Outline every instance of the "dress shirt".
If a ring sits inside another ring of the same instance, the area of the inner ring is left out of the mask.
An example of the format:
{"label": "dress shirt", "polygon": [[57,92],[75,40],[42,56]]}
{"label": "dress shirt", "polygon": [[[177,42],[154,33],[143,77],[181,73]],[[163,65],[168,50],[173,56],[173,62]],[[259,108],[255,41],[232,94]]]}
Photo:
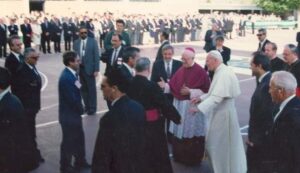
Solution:
{"label": "dress shirt", "polygon": [[31,65],[27,63],[26,63],[30,69],[34,71],[38,76],[39,74],[36,68]]}
{"label": "dress shirt", "polygon": [[69,67],[65,67],[69,70],[70,70],[71,73],[77,78],[78,78],[77,75],[76,71]]}
{"label": "dress shirt", "polygon": [[136,71],[127,64],[128,63],[123,63],[124,65],[129,71],[132,75],[133,77],[135,73],[135,72]]}
{"label": "dress shirt", "polygon": [[9,86],[8,88],[1,92],[0,95],[0,102],[6,94],[6,92],[7,94],[10,90]]}
{"label": "dress shirt", "polygon": [[117,47],[119,48],[114,48],[114,51],[111,58],[112,58],[111,65],[113,65],[116,60],[118,57],[117,57],[119,53],[120,49],[121,51],[121,46]]}
{"label": "dress shirt", "polygon": [[21,62],[20,60],[20,56],[19,58],[20,54],[16,53],[12,51],[11,52],[16,58],[19,62]]}
{"label": "dress shirt", "polygon": [[[166,61],[164,61],[164,64],[166,73],[167,73],[168,63],[169,63],[170,75],[171,77],[172,72],[172,68],[173,60],[172,59],[168,62]],[[167,75],[168,75],[169,74],[167,74]]]}
{"label": "dress shirt", "polygon": [[266,72],[261,76],[259,77],[258,82],[261,83],[261,82],[266,75],[270,73],[269,71],[267,72]]}
{"label": "dress shirt", "polygon": [[111,106],[112,106],[122,97],[120,97],[116,98],[116,99],[112,101]]}
{"label": "dress shirt", "polygon": [[81,46],[80,50],[81,54],[81,58],[85,55],[86,45],[87,39],[85,39],[83,40],[82,38],[81,42]]}
{"label": "dress shirt", "polygon": [[278,113],[276,114],[274,118],[274,123],[278,117],[289,101],[293,99],[296,95],[294,94],[290,96],[283,101],[280,105]]}

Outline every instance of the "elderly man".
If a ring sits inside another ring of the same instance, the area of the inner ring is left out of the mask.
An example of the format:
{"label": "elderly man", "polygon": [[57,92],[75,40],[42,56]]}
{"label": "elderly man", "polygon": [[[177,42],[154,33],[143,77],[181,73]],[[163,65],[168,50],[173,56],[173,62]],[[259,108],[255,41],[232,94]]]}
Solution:
{"label": "elderly man", "polygon": [[[236,76],[227,66],[223,64],[223,60],[221,54],[217,51],[214,50],[209,52],[206,59],[206,63],[210,71],[214,71],[214,77],[210,88],[207,94],[202,95],[200,98],[201,104],[200,102],[197,106],[198,111],[200,111],[200,115],[195,116],[206,116],[209,120],[208,129],[206,139],[206,148],[214,173],[246,173],[247,169],[246,160],[242,138],[238,122],[234,100],[241,93],[238,80]],[[199,99],[196,99],[192,102],[199,101]]]}
{"label": "elderly man", "polygon": [[297,56],[298,51],[296,46],[292,44],[289,44],[285,46],[283,52],[283,57],[287,63],[288,64],[287,71],[291,72],[293,74],[297,81],[297,85],[296,94],[299,98],[300,96],[300,60],[298,58],[298,54]]}
{"label": "elderly man", "polygon": [[204,150],[205,122],[204,116],[199,115],[195,117],[195,114],[189,112],[189,108],[192,106],[190,100],[203,94],[207,92],[210,86],[210,82],[208,76],[206,72],[201,66],[194,62],[195,52],[193,48],[186,48],[183,53],[182,56],[183,65],[180,67],[171,79],[169,83],[165,83],[164,81],[159,82],[160,86],[164,89],[165,93],[171,93],[174,97],[173,104],[180,114],[182,119],[182,124],[177,125],[173,123],[170,124],[169,132],[174,135],[173,146],[173,154],[175,160],[187,164],[197,164],[202,161]]}
{"label": "elderly man", "polygon": [[269,91],[271,95],[273,102],[279,105],[279,110],[274,116],[274,122],[269,134],[270,138],[270,143],[269,147],[271,155],[271,159],[273,162],[273,166],[271,164],[272,172],[281,173],[296,173],[300,172],[300,137],[300,102],[299,98],[295,97],[295,90],[297,86],[297,82],[294,76],[288,72],[283,71],[279,71],[272,74]]}
{"label": "elderly man", "polygon": [[13,86],[14,90],[13,93],[19,98],[23,105],[25,110],[25,114],[29,131],[30,136],[35,146],[36,153],[40,160],[40,162],[45,162],[41,155],[37,147],[35,122],[36,116],[39,111],[41,107],[41,92],[40,92],[42,84],[41,76],[40,75],[36,68],[36,65],[39,58],[39,54],[34,49],[30,48],[26,48],[24,52],[25,60],[24,64],[18,68],[14,80],[15,80]]}
{"label": "elderly man", "polygon": [[273,72],[283,70],[286,68],[286,64],[283,60],[278,57],[277,56],[276,51],[277,53],[277,45],[275,43],[271,42],[270,42],[266,44],[264,53],[265,53],[270,60],[270,64],[271,72]]}
{"label": "elderly man", "polygon": [[147,169],[144,170],[145,173],[171,173],[173,172],[170,161],[166,137],[165,130],[164,131],[165,118],[171,119],[174,123],[179,124],[180,122],[180,116],[178,112],[168,101],[163,94],[159,86],[155,83],[147,79],[150,75],[150,67],[151,63],[148,58],[139,58],[136,62],[135,71],[136,69],[136,76],[132,80],[127,93],[129,97],[137,101],[142,104],[145,110],[146,114],[146,131],[145,138],[146,150],[144,156],[147,160]]}

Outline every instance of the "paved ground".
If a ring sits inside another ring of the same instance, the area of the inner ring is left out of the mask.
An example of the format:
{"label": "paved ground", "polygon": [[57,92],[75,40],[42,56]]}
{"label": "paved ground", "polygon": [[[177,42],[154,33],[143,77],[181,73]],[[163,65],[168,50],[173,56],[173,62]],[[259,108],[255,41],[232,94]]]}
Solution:
{"label": "paved ground", "polygon": [[[38,143],[42,153],[46,160],[47,161],[37,169],[31,173],[59,173],[59,149],[61,138],[61,130],[59,124],[57,123],[58,115],[58,109],[57,105],[58,101],[57,89],[58,79],[60,73],[64,67],[62,63],[62,59],[61,54],[53,54],[49,55],[42,55],[37,66],[43,77],[42,102],[42,109],[38,114],[36,122],[37,124],[37,129]],[[232,59],[229,64],[236,73],[240,81],[242,93],[236,100],[236,105],[242,134],[245,138],[247,134],[247,125],[249,118],[249,107],[250,99],[255,87],[254,79],[251,75],[249,68],[249,61],[252,52],[256,50],[258,45],[257,38],[253,35],[249,35],[246,37],[240,38],[236,38],[233,40],[226,40],[225,45],[232,49]],[[103,99],[99,86],[97,87],[98,95],[98,111],[96,116],[85,116],[83,119],[83,123],[85,132],[86,150],[87,159],[90,163],[92,156],[95,139],[98,128],[98,123],[100,118],[107,109],[105,101]],[[269,32],[269,40],[277,42],[279,49],[280,54],[285,43],[295,43],[295,38],[296,32],[292,30],[274,30]],[[190,46],[195,47],[197,54],[197,62],[204,64],[205,54],[202,48],[204,43],[203,41],[199,41],[199,42],[175,44],[175,52],[176,58],[180,58],[180,54],[185,47]],[[207,161],[204,161],[202,165],[188,167],[178,163],[172,162],[175,173],[209,173],[213,172],[209,169]],[[153,61],[159,45],[145,45],[141,47],[141,55],[149,57]],[[104,66],[101,62],[101,72],[103,75]],[[0,58],[0,65],[3,66],[4,60]],[[101,75],[98,79],[98,84],[101,82]],[[88,173],[89,171],[85,169],[84,173]]]}

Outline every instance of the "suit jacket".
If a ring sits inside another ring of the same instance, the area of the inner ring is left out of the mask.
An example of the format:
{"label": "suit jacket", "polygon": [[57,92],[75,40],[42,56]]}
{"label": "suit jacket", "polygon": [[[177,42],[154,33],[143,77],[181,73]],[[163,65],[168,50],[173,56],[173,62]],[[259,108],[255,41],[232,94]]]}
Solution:
{"label": "suit jacket", "polygon": [[299,173],[300,171],[300,137],[299,139],[300,133],[300,102],[299,98],[295,97],[289,101],[275,121],[270,132],[270,149],[271,157],[274,162],[274,164],[272,167],[276,173]]}
{"label": "suit jacket", "polygon": [[63,26],[64,39],[71,39],[72,35],[72,25],[73,24],[69,23],[64,22],[63,25]]}
{"label": "suit jacket", "polygon": [[33,69],[31,69],[25,62],[17,71],[15,78],[14,86],[15,90],[13,92],[21,101],[26,111],[27,110],[31,110],[34,112],[38,112],[39,109],[40,111],[41,105],[41,91],[42,81],[40,75],[36,74]]}
{"label": "suit jacket", "polygon": [[[118,65],[118,60],[117,60],[120,56],[122,59],[123,55],[124,48],[122,45],[121,48],[118,54],[116,59],[114,61],[113,66],[112,64],[114,49],[112,48],[107,50],[102,54],[101,61],[104,61],[102,62],[106,63],[106,67],[104,75],[106,75],[111,71],[113,67],[117,67]],[[122,60],[123,62],[123,59]]]}
{"label": "suit jacket", "polygon": [[[227,63],[230,59],[231,53],[231,49],[225,46],[222,47],[223,51],[221,52],[220,52],[222,56],[223,60],[223,62],[226,66],[227,64]],[[216,50],[216,49],[215,45],[212,49],[212,50]]]}
{"label": "suit jacket", "polygon": [[[207,52],[208,52],[213,49],[214,45],[213,44],[213,39],[211,37],[213,33],[212,30],[207,30],[206,34],[205,35],[205,44],[203,49]],[[223,34],[219,31],[216,31],[216,35],[219,36],[217,35],[221,35]]]}
{"label": "suit jacket", "polygon": [[297,87],[300,87],[300,60],[298,60],[289,66],[287,66],[287,71],[291,72],[293,74],[297,81]]}
{"label": "suit jacket", "polygon": [[169,45],[170,43],[168,40],[164,42],[163,43],[159,48],[156,56],[155,62],[156,61],[164,59],[163,58],[162,49],[165,45]]}
{"label": "suit jacket", "polygon": [[[121,33],[122,39],[122,46],[126,47],[130,47],[131,45],[131,40],[128,33],[124,31]],[[107,34],[104,41],[104,46],[105,50],[108,50],[112,48],[112,46],[111,42],[112,36],[115,32],[113,31],[108,33]]]}
{"label": "suit jacket", "polygon": [[[160,78],[161,76],[166,82],[167,80],[167,74],[164,63],[164,60],[157,60],[159,61],[155,61],[152,68],[151,81],[155,82],[156,83],[160,81],[161,81]],[[171,76],[172,77],[178,69],[182,66],[182,62],[177,60],[173,59],[172,67]]]}
{"label": "suit jacket", "polygon": [[8,26],[9,36],[15,35],[19,35],[18,34],[19,29],[17,25],[13,24],[15,25],[10,25]]}
{"label": "suit jacket", "polygon": [[272,101],[271,96],[269,93],[269,84],[271,76],[271,73],[268,73],[257,86],[253,94],[251,99],[250,110],[250,117],[249,124],[248,137],[250,141],[254,143],[254,145],[260,146],[266,144],[266,140],[265,142],[267,131],[271,128],[273,121],[273,105]]}
{"label": "suit jacket", "polygon": [[[81,57],[82,58],[82,62],[81,62],[84,67],[85,72],[89,75],[93,75],[94,72],[99,72],[99,63],[100,57],[98,44],[96,40],[92,38],[88,37],[87,38],[85,53],[85,57]],[[80,51],[81,45],[81,39],[77,39],[74,43],[73,46],[73,50],[80,56],[81,54],[81,49]]]}
{"label": "suit jacket", "polygon": [[0,44],[3,45],[7,43],[7,27],[4,23],[4,28],[1,27],[1,24],[0,27]]}
{"label": "suit jacket", "polygon": [[80,90],[78,86],[76,86],[76,83],[79,83],[78,80],[72,73],[69,69],[65,68],[62,72],[59,79],[58,90],[59,88],[59,123],[64,124],[81,125],[82,121],[81,115],[83,114],[83,107],[81,99]]}
{"label": "suit jacket", "polygon": [[132,71],[131,73],[128,68],[123,64],[120,66],[120,74],[121,72],[123,79],[124,77],[127,81],[131,81],[133,77]]}
{"label": "suit jacket", "polygon": [[[53,31],[53,28],[51,26],[53,25],[49,22],[46,22],[48,23],[46,27],[46,23],[44,22],[41,24],[42,36],[43,37],[50,37],[50,35]],[[46,35],[47,32],[49,35]]]}
{"label": "suit jacket", "polygon": [[285,70],[287,65],[283,60],[277,57],[275,58],[270,61],[271,71],[272,72],[283,70]]}
{"label": "suit jacket", "polygon": [[144,168],[145,160],[144,154],[145,118],[145,113],[143,107],[138,103],[132,100],[126,96],[121,97],[103,117],[100,121],[100,126],[97,137],[95,145],[94,153],[92,163],[92,173],[139,173],[143,172],[148,169]]}
{"label": "suit jacket", "polygon": [[26,28],[25,24],[21,24],[23,25],[20,25],[20,28],[23,35],[23,41],[25,38],[30,39],[32,38],[25,35],[29,34],[32,35],[32,31],[31,26],[29,23]]}
{"label": "suit jacket", "polygon": [[12,75],[14,75],[19,67],[22,63],[24,59],[22,55],[21,56],[20,61],[17,59],[13,53],[10,53],[6,59],[5,62],[5,67],[9,70]]}
{"label": "suit jacket", "polygon": [[258,51],[266,52],[265,51],[265,47],[267,43],[271,43],[270,42],[267,38],[266,40],[260,49],[259,44],[258,47]]}
{"label": "suit jacket", "polygon": [[26,172],[30,170],[35,169],[38,165],[33,143],[31,142],[28,131],[27,126],[26,120],[24,114],[24,109],[21,102],[17,97],[12,94],[8,92],[0,101],[0,141],[2,141],[0,144],[0,172],[6,172],[3,170],[8,169],[8,172]]}

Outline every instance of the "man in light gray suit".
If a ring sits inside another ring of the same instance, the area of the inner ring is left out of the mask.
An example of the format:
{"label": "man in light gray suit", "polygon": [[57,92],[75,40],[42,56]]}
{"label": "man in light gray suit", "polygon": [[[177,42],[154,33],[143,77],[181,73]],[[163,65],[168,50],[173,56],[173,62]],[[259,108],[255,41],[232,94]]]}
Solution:
{"label": "man in light gray suit", "polygon": [[85,107],[85,112],[89,115],[95,115],[97,108],[97,99],[96,86],[96,82],[95,78],[98,76],[99,68],[99,63],[100,57],[99,48],[96,40],[87,36],[87,28],[83,27],[81,27],[79,31],[80,35],[80,38],[75,41],[73,45],[73,49],[79,56],[81,60],[80,68],[79,73],[81,85],[81,93],[84,101]]}

